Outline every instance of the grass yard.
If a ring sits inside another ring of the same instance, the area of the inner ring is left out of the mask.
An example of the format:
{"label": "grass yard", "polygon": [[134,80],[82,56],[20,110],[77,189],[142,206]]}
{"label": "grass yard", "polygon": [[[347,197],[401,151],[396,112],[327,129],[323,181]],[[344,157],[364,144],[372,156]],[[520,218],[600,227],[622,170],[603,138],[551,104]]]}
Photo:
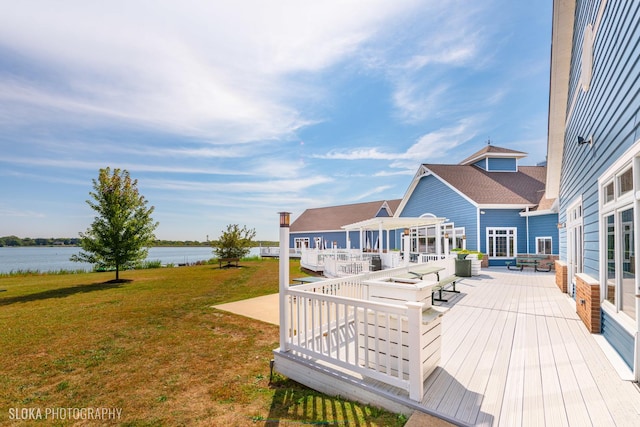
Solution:
{"label": "grass yard", "polygon": [[[40,409],[42,417],[55,408],[116,408],[121,410],[121,418],[87,425],[159,426],[332,425],[400,426],[406,421],[402,416],[318,393],[278,375],[270,382],[269,363],[274,348],[278,347],[278,330],[276,326],[216,310],[210,306],[278,292],[278,260],[241,261],[241,268],[219,269],[217,265],[125,271],[120,276],[129,282],[113,284],[114,273],[99,273],[1,277],[0,283],[0,320],[0,425],[54,425],[50,418],[43,422],[16,419]],[[291,277],[300,276],[299,263],[292,261]],[[73,425],[76,421],[57,421],[57,425]]]}

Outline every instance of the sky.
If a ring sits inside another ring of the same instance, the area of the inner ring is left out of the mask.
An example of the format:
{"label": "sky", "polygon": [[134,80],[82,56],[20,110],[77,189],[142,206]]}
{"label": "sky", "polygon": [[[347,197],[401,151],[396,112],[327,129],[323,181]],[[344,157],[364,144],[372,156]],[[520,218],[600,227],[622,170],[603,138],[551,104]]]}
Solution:
{"label": "sky", "polygon": [[309,208],[402,198],[421,163],[457,163],[490,143],[530,154],[520,163],[533,165],[545,160],[547,128],[552,1],[474,0],[368,0],[278,1],[244,0],[135,0],[85,1],[0,0],[0,236],[39,237],[75,237],[89,227],[95,215],[86,202],[100,168],[127,169],[154,212],[157,239],[203,241],[218,238],[230,223],[255,229],[259,240],[278,240],[280,211],[292,212],[292,220]]}

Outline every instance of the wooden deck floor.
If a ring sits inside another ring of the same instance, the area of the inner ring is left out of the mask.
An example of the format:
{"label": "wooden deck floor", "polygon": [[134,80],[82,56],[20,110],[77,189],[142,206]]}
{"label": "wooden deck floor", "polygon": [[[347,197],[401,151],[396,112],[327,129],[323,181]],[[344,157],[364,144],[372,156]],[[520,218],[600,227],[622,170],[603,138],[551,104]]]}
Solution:
{"label": "wooden deck floor", "polygon": [[599,346],[575,313],[575,302],[556,288],[553,273],[509,272],[502,269],[487,269],[477,278],[466,279],[458,286],[462,293],[451,297],[448,303],[440,304],[452,307],[443,318],[442,358],[440,366],[426,381],[422,406],[457,420],[462,424],[508,426],[640,426],[640,392],[634,383],[621,380]]}

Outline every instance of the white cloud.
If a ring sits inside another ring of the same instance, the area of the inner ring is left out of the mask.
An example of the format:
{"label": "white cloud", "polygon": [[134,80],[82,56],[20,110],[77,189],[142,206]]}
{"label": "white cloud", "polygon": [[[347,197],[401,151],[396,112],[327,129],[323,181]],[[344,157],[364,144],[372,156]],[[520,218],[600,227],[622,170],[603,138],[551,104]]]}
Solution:
{"label": "white cloud", "polygon": [[2,206],[0,206],[0,217],[7,217],[30,218],[44,218],[46,215],[42,213],[29,210],[23,210]]}
{"label": "white cloud", "polygon": [[398,158],[401,154],[380,151],[380,149],[375,147],[370,148],[366,147],[359,147],[361,148],[337,150],[332,150],[325,154],[319,155],[313,155],[314,158],[334,160],[389,160]]}
{"label": "white cloud", "polygon": [[271,193],[281,195],[287,193],[300,193],[307,190],[312,187],[320,185],[325,185],[334,181],[330,177],[324,176],[311,176],[306,178],[271,180],[266,180],[258,182],[253,181],[249,182],[229,181],[223,183],[213,182],[178,180],[145,179],[145,187],[165,190],[193,192],[213,192],[223,194],[241,194],[246,195],[250,194]]}
{"label": "white cloud", "polygon": [[[447,158],[452,151],[462,144],[474,138],[477,134],[477,129],[482,120],[482,115],[461,119],[452,126],[432,131],[421,136],[416,142],[403,152],[385,152],[377,148],[360,148],[340,150],[333,150],[323,155],[316,155],[317,158],[339,160],[379,160],[392,161],[391,168],[413,168],[423,162]],[[379,172],[376,176],[384,176]]]}
{"label": "white cloud", "polygon": [[370,190],[360,194],[354,197],[353,200],[358,201],[368,199],[377,194],[383,193],[384,192],[394,187],[390,185],[381,185],[383,186],[378,186]]}
{"label": "white cloud", "polygon": [[211,175],[253,175],[252,171],[247,171],[235,168],[191,167],[187,165],[172,164],[168,165],[156,165],[140,163],[131,163],[124,161],[117,161],[96,160],[92,161],[78,160],[72,158],[62,159],[57,159],[42,157],[28,157],[6,156],[0,159],[0,163],[4,163],[17,164],[31,166],[57,168],[68,170],[98,170],[105,167],[110,164],[111,169],[116,168],[125,169],[129,171],[144,172],[192,174]]}
{"label": "white cloud", "polygon": [[22,103],[27,115],[30,107],[39,109],[41,121],[52,113],[57,121],[62,117],[54,112],[72,113],[76,121],[121,120],[123,126],[140,126],[234,143],[283,137],[316,121],[315,117],[303,117],[291,102],[306,92],[304,80],[295,81],[293,73],[324,70],[343,60],[395,17],[418,5],[417,1],[389,2],[330,1],[318,3],[283,1],[276,3],[257,1],[238,1],[230,3],[191,1],[156,1],[152,3],[116,0],[104,3],[73,1],[45,3],[24,0],[4,8],[0,21],[0,37],[24,58],[52,71],[48,80],[27,77],[22,81],[0,80],[0,103]]}
{"label": "white cloud", "polygon": [[401,118],[405,121],[411,123],[421,122],[426,119],[435,114],[438,110],[444,104],[443,100],[449,89],[449,85],[445,83],[434,83],[433,86],[426,88],[420,85],[407,81],[397,82],[393,100],[395,105],[399,110]]}

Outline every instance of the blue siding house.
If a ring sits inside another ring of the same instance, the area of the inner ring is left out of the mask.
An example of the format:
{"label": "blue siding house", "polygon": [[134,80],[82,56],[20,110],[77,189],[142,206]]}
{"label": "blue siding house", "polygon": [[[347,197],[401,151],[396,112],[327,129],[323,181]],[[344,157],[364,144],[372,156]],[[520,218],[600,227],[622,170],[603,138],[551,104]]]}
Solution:
{"label": "blue siding house", "polygon": [[567,270],[566,291],[575,298],[578,313],[588,309],[583,320],[591,332],[602,334],[632,372],[637,382],[640,378],[640,316],[640,282],[635,272],[640,266],[636,255],[640,238],[636,224],[640,217],[640,40],[640,1],[576,1],[554,1],[551,68],[548,151],[547,196],[558,199],[560,251],[559,267]]}
{"label": "blue siding house", "polygon": [[[305,248],[320,249],[331,249],[334,245],[338,248],[365,249],[373,249],[381,244],[386,248],[387,242],[387,234],[383,232],[380,240],[379,231],[369,231],[361,238],[359,231],[345,231],[342,227],[346,225],[374,218],[392,217],[401,200],[387,200],[336,206],[306,209],[290,226],[290,247],[297,249]],[[389,237],[392,247],[395,239],[395,233],[390,233]]]}
{"label": "blue siding house", "polygon": [[489,265],[503,266],[518,255],[529,254],[544,255],[551,259],[557,258],[559,250],[557,203],[545,197],[546,166],[520,166],[518,161],[527,155],[518,151],[488,145],[459,164],[450,165],[436,164],[423,164],[416,173],[403,199],[307,209],[291,224],[290,245],[294,248],[330,249],[334,247],[365,250],[402,249],[402,236],[405,230],[392,230],[385,232],[374,230],[359,231],[351,229],[346,230],[345,226],[379,217],[410,218],[445,218],[444,223],[416,226],[410,228],[409,252],[413,255],[428,254],[442,254],[451,249],[459,248],[479,251],[488,255]]}
{"label": "blue siding house", "polygon": [[[457,165],[423,164],[416,174],[398,209],[397,216],[416,217],[428,215],[447,218],[442,235],[449,236],[449,247],[481,251],[489,256],[489,265],[504,265],[519,255],[526,254],[547,255],[551,260],[558,256],[559,250],[557,205],[545,196],[546,166],[520,166],[518,161],[527,155],[518,151],[488,145]],[[434,240],[435,233],[428,228],[412,230],[412,250],[422,252],[439,248],[439,242]]]}

